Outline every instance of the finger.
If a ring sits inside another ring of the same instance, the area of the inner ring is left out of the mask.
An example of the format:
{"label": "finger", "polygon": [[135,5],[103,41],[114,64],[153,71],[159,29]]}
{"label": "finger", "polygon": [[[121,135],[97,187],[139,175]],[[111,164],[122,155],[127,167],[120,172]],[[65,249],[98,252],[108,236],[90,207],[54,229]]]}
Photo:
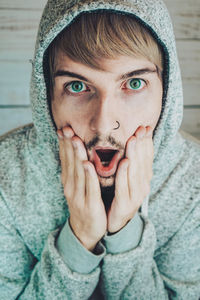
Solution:
{"label": "finger", "polygon": [[147,149],[147,153],[148,157],[152,158],[154,150],[153,147],[153,128],[149,126],[147,126],[146,129],[146,133],[145,140],[147,148],[145,149]]}
{"label": "finger", "polygon": [[66,177],[65,186],[64,186],[66,194],[70,200],[72,198],[74,191],[74,155],[75,155],[71,140],[66,132],[67,131],[63,131],[64,135],[63,144],[64,142],[65,160],[65,171]]}
{"label": "finger", "polygon": [[134,136],[131,136],[128,140],[126,145],[126,149],[125,156],[126,157],[131,160],[135,155],[135,153],[134,152],[137,140],[138,139]]}
{"label": "finger", "polygon": [[[140,141],[143,140],[143,139],[146,134],[146,129],[144,127],[140,126],[136,131],[133,137],[132,135],[128,140],[126,146],[125,156],[130,160],[130,169],[133,168],[133,164],[134,158],[135,160],[138,155],[138,149],[140,146]],[[139,155],[141,154],[140,152]]]}
{"label": "finger", "polygon": [[128,178],[128,174],[129,160],[127,159],[123,159],[120,163],[117,172],[115,182],[115,196],[116,202],[124,201],[128,201],[130,197],[129,192]]}
{"label": "finger", "polygon": [[126,157],[129,159],[128,176],[129,195],[130,199],[132,199],[134,198],[135,190],[135,186],[137,185],[139,173],[138,175],[138,171],[139,172],[137,156],[137,139],[134,135],[133,137],[131,137],[127,143],[126,153]]}
{"label": "finger", "polygon": [[[86,203],[90,208],[91,206],[95,207],[95,202],[101,202],[103,203],[101,199],[101,193],[100,186],[97,174],[93,164],[87,161],[88,162],[83,162],[83,166],[85,170],[86,186]],[[96,203],[98,204],[100,203]],[[98,205],[97,206],[98,208]]]}
{"label": "finger", "polygon": [[137,139],[136,148],[135,146],[135,151],[137,159],[137,176],[138,184],[141,188],[142,187],[146,184],[146,181],[148,177],[149,169],[149,165],[150,159],[148,156],[149,139],[146,138],[146,131],[145,129],[145,134],[139,135],[139,137]]}
{"label": "finger", "polygon": [[59,142],[59,154],[61,165],[61,181],[63,185],[64,185],[66,178],[66,161],[65,156],[64,143],[63,138],[58,132]]}
{"label": "finger", "polygon": [[153,149],[153,144],[152,137],[153,129],[149,126],[145,127],[140,127],[139,130],[137,130],[135,135],[137,140],[135,150],[139,160],[144,163],[148,162],[148,160],[152,161]]}
{"label": "finger", "polygon": [[82,141],[78,136],[76,136],[72,138],[72,144],[74,144],[77,148],[77,153],[80,160],[81,161],[89,160],[88,159],[87,152],[83,142]]}
{"label": "finger", "polygon": [[59,129],[57,130],[58,138],[62,140],[63,138],[63,134],[62,130]]}
{"label": "finger", "polygon": [[145,186],[146,182],[146,178],[148,177],[149,173],[149,161],[148,163],[149,158],[147,156],[147,150],[148,142],[146,138],[147,132],[146,128],[142,126],[140,126],[136,131],[134,136],[129,139],[127,143],[126,155],[130,160],[130,165],[128,171],[128,180],[130,195],[130,199],[134,200],[135,199],[140,199],[140,196],[137,191]]}
{"label": "finger", "polygon": [[62,128],[62,131],[65,137],[70,139],[71,138],[75,135],[74,131],[73,130],[70,126],[66,126]]}
{"label": "finger", "polygon": [[135,135],[137,139],[141,139],[145,136],[146,132],[146,128],[143,126],[139,126],[135,132],[135,134],[133,135]]}
{"label": "finger", "polygon": [[83,204],[84,204],[86,195],[85,184],[85,171],[83,166],[83,162],[88,160],[87,153],[84,145],[82,141],[79,137],[76,136],[72,138],[72,144],[74,148],[75,154],[75,169],[74,173],[75,179],[75,195],[76,199],[80,199],[78,200]]}
{"label": "finger", "polygon": [[153,128],[151,126],[147,126],[146,129],[146,137],[152,138],[153,134]]}
{"label": "finger", "polygon": [[72,142],[75,154],[74,167],[74,189],[75,193],[74,195],[74,199],[78,199],[76,200],[79,201],[79,205],[80,203],[84,204],[85,198],[85,173],[84,168],[82,162],[84,158],[81,152],[81,151],[78,139],[73,139]]}
{"label": "finger", "polygon": [[153,171],[152,173],[153,153],[153,149],[152,132],[152,128],[147,126],[145,129],[145,133],[143,137],[139,136],[138,135],[137,142],[135,151],[136,153],[138,170],[137,179],[137,183],[138,187],[142,188],[143,192],[143,196],[140,201],[143,201],[143,197],[148,195],[149,194],[150,186],[150,181],[152,177]]}
{"label": "finger", "polygon": [[153,166],[154,154],[153,137],[153,128],[149,126],[147,126],[146,129],[145,147],[146,151],[146,155],[148,159],[146,160],[147,162],[147,167],[149,176],[149,180],[151,180],[153,175]]}
{"label": "finger", "polygon": [[124,159],[120,162],[115,181],[115,196],[113,200],[110,208],[108,212],[108,231],[111,232],[115,232],[121,229],[130,219],[131,218],[130,213],[130,207],[129,190],[127,176],[128,163],[129,163],[128,159]]}

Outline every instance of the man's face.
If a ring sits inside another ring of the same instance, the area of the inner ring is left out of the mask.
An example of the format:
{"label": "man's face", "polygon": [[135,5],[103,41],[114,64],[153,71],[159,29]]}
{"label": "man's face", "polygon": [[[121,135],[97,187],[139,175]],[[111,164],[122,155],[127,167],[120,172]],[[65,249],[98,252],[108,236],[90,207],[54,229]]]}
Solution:
{"label": "man's face", "polygon": [[73,61],[60,52],[57,57],[57,63],[55,75],[55,83],[52,102],[52,111],[54,120],[58,129],[61,129],[66,126],[70,126],[78,137],[84,142],[87,152],[88,158],[95,166],[101,187],[108,187],[113,185],[118,165],[120,161],[124,156],[127,141],[135,132],[139,126],[150,126],[154,129],[158,121],[161,111],[163,90],[161,80],[158,75],[155,65],[144,58],[137,58],[126,56],[119,56],[114,59],[102,59],[101,64],[104,71],[94,69],[83,64]]}

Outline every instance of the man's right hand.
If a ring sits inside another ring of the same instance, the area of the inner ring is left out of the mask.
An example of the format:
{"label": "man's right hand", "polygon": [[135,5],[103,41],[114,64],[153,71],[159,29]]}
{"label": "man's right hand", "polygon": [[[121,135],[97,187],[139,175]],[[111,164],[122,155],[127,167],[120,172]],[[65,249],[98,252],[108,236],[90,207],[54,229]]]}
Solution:
{"label": "man's right hand", "polygon": [[63,129],[57,131],[59,139],[60,151],[60,156],[62,172],[61,177],[64,188],[64,194],[67,200],[70,216],[69,222],[74,233],[83,245],[86,248],[92,252],[98,242],[105,234],[107,227],[107,218],[105,208],[101,196],[100,186],[97,174],[94,165],[88,161],[87,153],[84,145],[81,139],[75,135],[71,127],[64,127]]}

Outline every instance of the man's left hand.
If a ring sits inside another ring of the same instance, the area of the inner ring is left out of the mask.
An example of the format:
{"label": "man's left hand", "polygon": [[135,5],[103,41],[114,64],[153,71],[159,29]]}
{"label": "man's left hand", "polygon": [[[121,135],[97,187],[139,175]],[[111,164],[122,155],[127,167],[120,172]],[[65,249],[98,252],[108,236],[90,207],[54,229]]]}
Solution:
{"label": "man's left hand", "polygon": [[134,136],[131,136],[127,142],[125,156],[121,161],[118,168],[115,181],[115,195],[110,209],[108,213],[108,226],[107,230],[111,233],[115,233],[124,227],[135,215],[138,210],[142,204],[145,198],[150,192],[150,182],[152,178],[153,174],[152,168],[153,162],[153,154],[154,156],[152,136],[153,131],[150,126],[146,127],[140,126],[135,132]]}

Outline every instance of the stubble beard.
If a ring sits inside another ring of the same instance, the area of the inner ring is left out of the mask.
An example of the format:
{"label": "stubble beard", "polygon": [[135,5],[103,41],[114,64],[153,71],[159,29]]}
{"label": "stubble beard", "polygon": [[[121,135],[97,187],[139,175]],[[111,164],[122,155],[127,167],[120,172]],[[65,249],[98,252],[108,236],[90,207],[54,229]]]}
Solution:
{"label": "stubble beard", "polygon": [[110,208],[114,197],[115,189],[115,177],[114,175],[107,178],[102,178],[102,176],[100,180],[101,196],[107,213]]}

